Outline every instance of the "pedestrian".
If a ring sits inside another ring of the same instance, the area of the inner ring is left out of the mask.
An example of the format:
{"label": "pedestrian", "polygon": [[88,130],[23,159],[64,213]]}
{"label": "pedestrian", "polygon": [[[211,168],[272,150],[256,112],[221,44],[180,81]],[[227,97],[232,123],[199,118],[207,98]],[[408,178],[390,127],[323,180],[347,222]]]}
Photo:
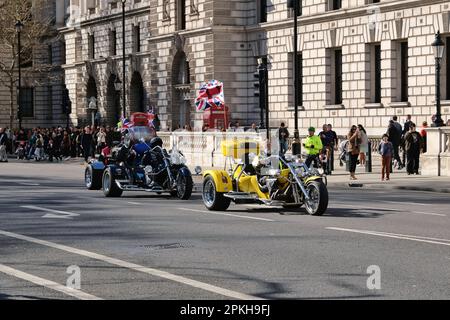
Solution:
{"label": "pedestrian", "polygon": [[423,149],[423,153],[426,153],[427,151],[427,131],[428,125],[427,121],[425,121],[422,123],[422,127],[420,133],[420,134],[422,138],[423,146],[422,151]]}
{"label": "pedestrian", "polygon": [[80,142],[83,153],[83,157],[84,155],[85,162],[88,162],[89,157],[91,156],[92,140],[92,135],[89,126],[87,126],[84,131],[85,132],[81,135]]}
{"label": "pedestrian", "polygon": [[71,141],[69,135],[70,134],[66,131],[64,131],[62,141],[61,147],[62,153],[63,156],[66,161],[70,159],[70,155],[71,155],[70,151],[71,145]]}
{"label": "pedestrian", "polygon": [[321,152],[322,156],[326,158],[326,163],[324,169],[325,173],[327,174],[331,174],[331,172],[329,162],[331,158],[332,150],[333,136],[329,129],[328,125],[324,124],[321,131],[318,136],[320,137],[322,144],[323,148]]}
{"label": "pedestrian", "polygon": [[6,148],[6,152],[10,154],[14,153],[13,152],[13,135],[11,130],[7,127],[6,128],[4,131],[7,137]]}
{"label": "pedestrian", "polygon": [[392,143],[393,147],[393,158],[396,160],[397,164],[397,169],[400,170],[404,167],[404,164],[401,159],[399,153],[399,148],[401,144],[402,138],[401,134],[401,130],[399,131],[397,126],[396,125],[394,120],[390,120],[386,134],[388,135],[388,141]]}
{"label": "pedestrian", "polygon": [[234,131],[237,132],[244,132],[244,128],[241,127],[239,121],[236,121]]}
{"label": "pedestrian", "polygon": [[312,162],[314,162],[314,166],[317,167],[319,166],[319,157],[320,153],[323,148],[322,142],[320,138],[320,137],[315,135],[315,128],[311,126],[308,130],[308,136],[303,144],[303,146],[305,149],[307,154],[307,158],[305,162],[305,165],[309,168]]}
{"label": "pedestrian", "polygon": [[407,161],[407,171],[408,175],[415,174],[419,175],[419,166],[420,154],[422,149],[423,143],[421,135],[416,131],[416,127],[414,123],[409,124],[409,131],[405,135],[405,150]]}
{"label": "pedestrian", "polygon": [[245,131],[248,132],[255,132],[256,134],[257,130],[257,126],[256,123],[253,122],[251,125],[252,126]]}
{"label": "pedestrian", "polygon": [[97,153],[100,154],[102,149],[106,146],[106,132],[104,127],[102,127],[97,135]]}
{"label": "pedestrian", "polygon": [[382,137],[382,141],[379,146],[378,150],[382,158],[381,180],[384,181],[386,176],[386,181],[390,181],[390,173],[391,167],[390,169],[393,154],[394,150],[393,145],[389,140],[388,141],[389,137],[386,133]]}
{"label": "pedestrian", "polygon": [[77,157],[77,145],[76,141],[79,133],[78,134],[78,130],[75,126],[74,129],[73,127],[69,136],[70,140],[70,151],[71,149],[70,156],[73,158]]}
{"label": "pedestrian", "polygon": [[35,151],[37,135],[38,134],[37,129],[33,129],[32,134],[31,132],[31,137],[29,138],[29,142],[27,148],[27,155],[26,159],[29,160],[33,157]]}
{"label": "pedestrian", "polygon": [[392,118],[394,125],[394,126],[399,132],[401,136],[403,130],[402,125],[398,122],[398,118],[395,114]]}
{"label": "pedestrian", "polygon": [[349,167],[350,175],[350,180],[357,180],[357,179],[355,175],[358,158],[360,151],[359,147],[360,141],[360,133],[358,127],[355,125],[353,125],[350,130],[347,136],[348,142],[349,163],[350,169]]}
{"label": "pedestrian", "polygon": [[330,169],[330,174],[332,170],[333,172],[334,170],[334,152],[339,150],[338,149],[339,143],[339,139],[337,133],[331,128],[333,128],[331,124],[328,124],[328,130],[329,134],[332,139],[331,145],[330,161],[329,159]]}
{"label": "pedestrian", "polygon": [[35,149],[34,153],[34,157],[35,161],[39,161],[43,159],[44,157],[44,141],[43,137],[41,133],[38,133],[36,137]]}
{"label": "pedestrian", "polygon": [[7,154],[6,150],[7,146],[7,135],[4,128],[0,128],[0,162],[8,162]]}
{"label": "pedestrian", "polygon": [[358,127],[360,134],[360,146],[359,144],[360,152],[360,156],[359,154],[360,160],[360,166],[362,167],[366,165],[366,156],[369,151],[368,149],[369,147],[369,142],[367,133],[363,126],[360,124],[359,123]]}
{"label": "pedestrian", "polygon": [[53,162],[54,154],[54,142],[52,138],[50,136],[49,142],[47,148],[48,160],[49,162]]}
{"label": "pedestrian", "polygon": [[[404,126],[402,132],[402,140],[401,144],[404,145],[404,143],[405,135],[410,131],[410,127],[412,123],[411,116],[409,113],[407,116],[406,122],[405,120]],[[403,164],[407,163],[406,162],[406,150],[403,150],[403,154],[402,159]]]}
{"label": "pedestrian", "polygon": [[280,155],[284,156],[288,149],[288,141],[290,134],[288,130],[285,126],[285,124],[283,121],[280,125],[279,132],[279,137],[280,151]]}
{"label": "pedestrian", "polygon": [[158,114],[155,114],[154,118],[152,122],[154,127],[156,131],[160,131],[161,122],[160,121]]}

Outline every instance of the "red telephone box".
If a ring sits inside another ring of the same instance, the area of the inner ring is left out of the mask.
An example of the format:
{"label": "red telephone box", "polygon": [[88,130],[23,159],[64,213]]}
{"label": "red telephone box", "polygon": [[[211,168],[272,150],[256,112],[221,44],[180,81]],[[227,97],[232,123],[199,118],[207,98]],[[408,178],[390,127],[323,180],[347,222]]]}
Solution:
{"label": "red telephone box", "polygon": [[227,106],[222,107],[218,107],[214,105],[214,106],[204,111],[203,116],[203,121],[204,125],[208,124],[210,128],[223,128],[227,129],[229,126],[230,120],[229,107]]}

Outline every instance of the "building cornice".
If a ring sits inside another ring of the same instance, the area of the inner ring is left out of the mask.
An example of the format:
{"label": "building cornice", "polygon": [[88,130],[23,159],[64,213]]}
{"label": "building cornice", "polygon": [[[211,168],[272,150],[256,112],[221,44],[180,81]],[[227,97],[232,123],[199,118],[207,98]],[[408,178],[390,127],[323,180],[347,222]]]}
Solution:
{"label": "building cornice", "polygon": [[[432,5],[446,3],[450,2],[446,0],[400,0],[392,2],[382,2],[374,4],[373,3],[362,6],[362,7],[346,9],[341,9],[333,11],[329,11],[309,16],[302,16],[298,18],[299,26],[316,24],[321,23],[346,19],[358,17],[367,16],[372,13],[367,10],[375,6],[380,9],[380,13],[389,12],[417,7],[422,7],[426,5]],[[292,27],[293,23],[293,19],[286,19],[288,20],[268,22],[245,27],[246,31],[250,32],[271,31],[285,28]]]}
{"label": "building cornice", "polygon": [[[99,16],[91,19],[87,19],[80,22],[80,27],[85,28],[91,26],[100,24],[109,23],[114,20],[121,21],[122,17],[122,13],[119,9],[119,12],[107,15]],[[125,14],[126,18],[137,16],[145,14],[149,14],[150,6],[143,7],[133,9],[127,10],[126,9]],[[66,33],[75,31],[76,27],[67,27],[65,26],[58,29],[58,31],[62,33]]]}

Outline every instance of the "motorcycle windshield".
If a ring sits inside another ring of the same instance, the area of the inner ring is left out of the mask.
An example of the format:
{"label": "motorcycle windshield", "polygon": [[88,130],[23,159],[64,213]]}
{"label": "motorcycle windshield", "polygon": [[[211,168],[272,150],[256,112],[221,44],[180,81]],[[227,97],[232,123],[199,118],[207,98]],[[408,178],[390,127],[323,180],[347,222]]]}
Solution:
{"label": "motorcycle windshield", "polygon": [[151,128],[142,126],[143,127],[134,127],[131,132],[131,134],[134,140],[137,141],[150,141],[155,135],[154,131]]}

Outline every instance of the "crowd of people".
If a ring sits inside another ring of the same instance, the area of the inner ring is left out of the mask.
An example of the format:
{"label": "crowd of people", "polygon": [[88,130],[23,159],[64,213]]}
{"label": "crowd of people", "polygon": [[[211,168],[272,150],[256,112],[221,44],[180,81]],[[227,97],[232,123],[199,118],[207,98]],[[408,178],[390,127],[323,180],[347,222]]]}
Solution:
{"label": "crowd of people", "polygon": [[[58,162],[72,158],[83,157],[87,161],[106,146],[111,146],[117,137],[117,133],[115,129],[108,126],[87,126],[83,128],[77,127],[64,128],[60,127],[44,128],[39,127],[29,130],[22,129],[13,131],[8,128],[0,128],[0,161],[7,162],[7,154],[14,155],[19,159],[28,160]],[[118,138],[120,142],[120,132]]]}
{"label": "crowd of people", "polygon": [[[378,151],[381,156],[381,180],[389,181],[391,172],[394,166],[398,171],[406,168],[407,175],[419,175],[420,158],[420,154],[427,152],[427,133],[428,123],[424,120],[421,130],[417,132],[417,126],[412,121],[412,116],[408,114],[403,126],[398,121],[398,116],[393,116],[388,125],[386,133],[382,135],[382,140],[378,147]],[[364,164],[364,155],[368,152],[367,145],[368,141],[367,134],[362,126],[352,126],[347,136],[349,143],[348,149],[350,165],[350,179],[355,180],[357,179],[355,175],[356,165],[359,155],[359,161]]]}
{"label": "crowd of people", "polygon": [[[389,181],[393,167],[400,171],[405,168],[408,175],[419,175],[420,154],[427,152],[427,132],[428,124],[425,120],[418,132],[416,124],[412,122],[412,116],[408,114],[403,126],[398,121],[398,117],[393,115],[378,147],[378,151],[381,156],[381,179],[384,181]],[[312,164],[316,167],[323,166],[326,174],[331,174],[334,166],[334,160],[333,156],[334,152],[338,150],[339,140],[336,132],[332,130],[332,124],[324,124],[321,132],[317,136],[315,127],[308,128],[308,134],[302,146],[305,148],[306,158],[305,163],[308,167]],[[366,157],[369,151],[369,140],[368,135],[364,127],[361,124],[357,125],[352,125],[341,145],[349,165],[350,179],[357,180],[356,173],[357,165],[366,166]],[[289,132],[283,122],[279,129],[279,139],[282,155],[287,151]],[[327,159],[326,164],[320,163],[322,158]],[[450,127],[450,119],[446,124]]]}

